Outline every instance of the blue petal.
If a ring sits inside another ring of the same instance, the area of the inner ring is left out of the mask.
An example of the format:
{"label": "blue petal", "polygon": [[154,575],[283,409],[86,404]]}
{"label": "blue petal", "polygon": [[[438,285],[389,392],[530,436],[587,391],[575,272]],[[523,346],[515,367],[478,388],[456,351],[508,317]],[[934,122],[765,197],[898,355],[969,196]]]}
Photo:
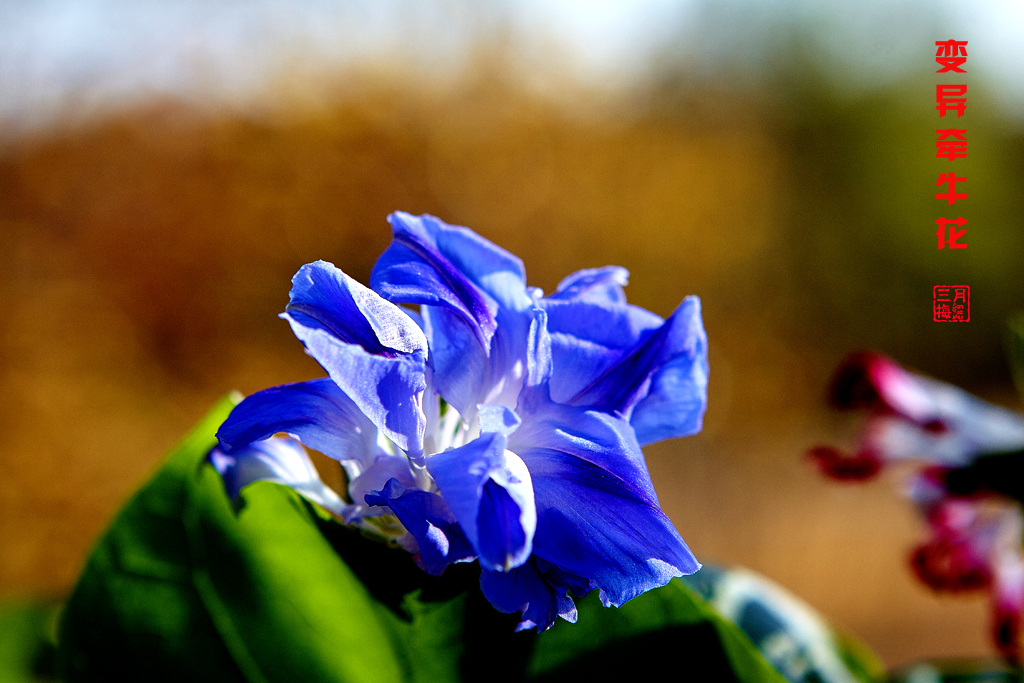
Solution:
{"label": "blue petal", "polygon": [[232,499],[236,498],[244,487],[257,481],[267,481],[290,486],[308,499],[343,517],[349,508],[339,496],[322,482],[315,468],[301,445],[291,439],[272,438],[258,441],[229,453],[217,448],[211,451],[209,460],[222,477],[228,494]]}
{"label": "blue petal", "polygon": [[228,453],[262,440],[280,432],[288,433],[306,445],[342,462],[350,477],[355,477],[372,462],[378,452],[376,427],[342,391],[328,378],[284,385],[263,390],[247,397],[234,408],[217,433],[221,448]]}
{"label": "blue petal", "polygon": [[343,342],[357,344],[371,354],[393,356],[416,353],[426,356],[427,346],[426,339],[421,329],[405,312],[348,276],[334,265],[324,261],[303,265],[293,278],[289,304],[286,308],[289,318],[309,329],[322,329]]}
{"label": "blue petal", "polygon": [[548,331],[548,314],[543,308],[535,308],[532,312],[532,318],[529,329],[526,353],[527,374],[525,386],[529,388],[540,388],[545,392],[550,392],[550,382],[553,371],[553,357],[551,337]]}
{"label": "blue petal", "polygon": [[550,335],[554,370],[551,383],[551,395],[557,401],[568,402],[608,371],[642,340],[647,340],[664,321],[659,317],[639,307],[626,305],[609,305],[587,301],[564,301],[547,299],[541,302],[547,314],[547,326]]}
{"label": "blue petal", "polygon": [[[628,415],[635,404],[650,392],[652,378],[669,364],[676,363],[673,378],[679,379],[679,367],[694,363],[702,366],[706,372],[689,375],[696,381],[706,382],[707,342],[700,316],[700,303],[698,297],[688,297],[659,328],[639,342],[614,364],[573,397],[570,402]],[[672,395],[661,395],[661,399],[669,406],[653,404],[650,409],[658,413],[648,418],[648,422],[658,422],[654,418],[669,417],[676,408]],[[671,389],[672,382],[666,379],[667,388]],[[703,400],[699,412],[703,413]]]}
{"label": "blue petal", "polygon": [[412,488],[416,486],[416,478],[407,458],[402,455],[394,455],[382,452],[376,456],[371,464],[356,475],[349,475],[348,494],[353,503],[342,517],[346,524],[362,518],[380,515],[380,511],[371,509],[364,503],[366,495],[383,489],[389,480],[396,479],[401,485]]}
{"label": "blue petal", "polygon": [[707,337],[702,324],[699,299],[689,296],[674,316],[672,347],[676,354],[654,373],[647,395],[633,409],[630,420],[641,446],[667,439],[692,435],[700,431],[708,400],[707,391],[709,372]]}
{"label": "blue petal", "polygon": [[486,433],[464,446],[431,456],[427,460],[427,469],[479,557],[484,568],[506,571],[525,562],[530,555],[536,517],[530,473],[519,457],[506,451],[507,438],[501,433]]}
{"label": "blue petal", "polygon": [[293,332],[304,344],[309,352],[328,372],[333,380],[377,428],[407,453],[411,459],[422,461],[425,418],[420,402],[426,385],[424,360],[420,354],[405,354],[394,357],[371,354],[356,343],[346,343],[324,329],[305,326],[286,313],[281,315],[291,324]]}
{"label": "blue petal", "polygon": [[[558,616],[575,623],[577,614],[575,605],[569,594],[570,586],[561,579],[557,570],[538,558],[532,558],[529,562],[508,572],[489,571],[485,569],[481,571],[480,584],[483,594],[497,610],[507,613],[519,612],[523,618],[517,630],[532,628],[542,631],[552,626]],[[548,567],[548,571],[541,571],[540,565]]]}
{"label": "blue petal", "polygon": [[491,405],[480,405],[479,409],[480,429],[482,433],[497,433],[507,437],[517,429],[522,422],[514,411],[505,406]]}
{"label": "blue petal", "polygon": [[618,605],[677,576],[698,570],[700,566],[666,515],[660,510],[643,458],[630,426],[622,418],[576,406],[567,406],[549,402],[538,392],[523,394],[527,401],[519,406],[524,424],[510,437],[510,449],[519,454],[531,471],[538,518],[533,545],[534,553],[565,571],[590,578],[599,589],[604,603]]}
{"label": "blue petal", "polygon": [[438,393],[466,419],[470,421],[476,404],[484,402],[490,382],[490,367],[488,352],[467,329],[464,322],[448,309],[437,307],[424,307],[423,316],[430,343],[433,381]]}
{"label": "blue petal", "polygon": [[454,516],[440,496],[418,489],[405,487],[395,479],[390,479],[381,491],[371,492],[364,497],[368,505],[389,507],[399,520],[416,540],[419,547],[423,567],[429,574],[440,575],[448,564],[471,558],[473,554],[472,549],[459,528]]}
{"label": "blue petal", "polygon": [[[459,267],[480,254],[486,258],[492,256],[489,250],[482,248],[483,239],[465,229],[449,226],[432,216],[415,217],[403,212],[395,212],[388,217],[393,229],[393,242],[377,261],[371,275],[371,287],[387,299],[398,302],[443,307],[457,315],[467,326],[484,350],[488,349],[497,324],[496,320],[497,302],[472,282],[464,269]],[[455,245],[454,253],[445,253],[439,242]],[[462,263],[456,264],[450,259],[460,256]]]}
{"label": "blue petal", "polygon": [[623,289],[628,283],[629,272],[624,268],[619,266],[607,266],[599,268],[581,270],[566,277],[558,285],[556,291],[548,298],[555,300],[578,301],[586,301],[603,304],[626,304],[626,299]]}
{"label": "blue petal", "polygon": [[525,286],[525,274],[520,260],[465,228],[446,224],[430,215],[416,217],[398,211],[389,217],[393,227],[394,241],[377,262],[371,276],[371,286],[389,300],[424,305],[423,316],[430,344],[435,384],[439,393],[467,419],[471,421],[477,404],[494,402],[513,403],[522,377],[521,361],[525,353],[524,342],[530,317],[522,315],[533,306]]}

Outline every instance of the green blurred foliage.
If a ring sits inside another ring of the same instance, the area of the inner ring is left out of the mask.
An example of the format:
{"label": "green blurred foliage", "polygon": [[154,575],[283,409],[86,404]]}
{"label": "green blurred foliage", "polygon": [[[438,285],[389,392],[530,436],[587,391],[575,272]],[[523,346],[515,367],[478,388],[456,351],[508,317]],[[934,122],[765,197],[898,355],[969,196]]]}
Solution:
{"label": "green blurred foliage", "polygon": [[0,607],[0,683],[41,683],[56,680],[56,626],[59,608],[54,602],[21,600],[4,602]]}

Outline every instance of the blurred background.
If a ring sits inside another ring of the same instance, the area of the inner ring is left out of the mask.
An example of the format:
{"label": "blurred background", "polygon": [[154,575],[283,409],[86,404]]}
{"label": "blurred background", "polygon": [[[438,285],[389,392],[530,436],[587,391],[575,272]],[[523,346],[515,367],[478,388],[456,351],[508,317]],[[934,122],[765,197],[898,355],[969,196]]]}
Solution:
{"label": "blurred background", "polygon": [[[305,262],[326,258],[363,282],[390,238],[385,216],[396,208],[468,226],[523,258],[531,283],[550,291],[564,275],[581,268],[620,263],[631,271],[630,301],[667,316],[687,293],[702,297],[711,355],[710,405],[703,434],[648,448],[649,465],[664,507],[701,560],[748,565],[787,587],[896,665],[922,656],[990,655],[985,597],[937,597],[912,579],[905,558],[925,529],[899,493],[899,473],[860,487],[826,482],[810,468],[803,453],[815,443],[851,444],[857,421],[830,414],[822,399],[830,371],[848,351],[870,348],[1018,410],[1002,351],[1003,318],[1024,305],[1024,72],[1019,67],[1024,8],[1019,2],[738,0],[350,2],[91,0],[8,0],[0,5],[0,490],[0,598],[61,597],[70,590],[94,539],[180,436],[222,395],[323,375],[280,319],[293,273]],[[971,285],[971,322],[933,324],[930,293],[936,284]],[[969,40],[966,75],[936,74],[934,40]],[[940,119],[934,108],[935,83],[968,83],[967,115]],[[936,250],[935,217],[968,217],[967,251]],[[952,162],[935,158],[935,128],[967,128],[969,156]],[[936,177],[952,169],[969,179],[955,208],[934,198]]]}

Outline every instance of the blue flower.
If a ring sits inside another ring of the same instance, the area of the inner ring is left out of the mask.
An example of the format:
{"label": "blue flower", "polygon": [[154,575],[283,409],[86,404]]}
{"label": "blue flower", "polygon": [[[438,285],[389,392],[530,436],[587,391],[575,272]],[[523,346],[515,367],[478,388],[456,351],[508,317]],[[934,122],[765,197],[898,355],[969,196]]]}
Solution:
{"label": "blue flower", "polygon": [[[297,272],[283,318],[330,377],[254,393],[238,405],[219,431],[220,446],[213,461],[235,491],[249,481],[267,478],[288,483],[321,505],[323,493],[308,481],[308,470],[246,466],[248,458],[268,458],[259,444],[281,432],[339,461],[348,476],[349,503],[326,505],[346,522],[374,531],[412,551],[423,570],[437,575],[453,562],[479,560],[482,592],[498,610],[522,614],[521,628],[548,629],[558,616],[575,621],[573,597],[597,588],[605,605],[617,605],[700,566],[658,503],[640,446],[698,432],[706,405],[707,345],[697,297],[688,297],[667,320],[625,302],[626,270],[614,267],[581,271],[566,278],[550,296],[527,286],[522,261],[465,228],[447,225],[435,217],[392,213],[393,242],[376,263],[367,289],[327,262],[308,263]],[[294,483],[281,473],[302,470]],[[398,304],[419,306],[419,314]]]}

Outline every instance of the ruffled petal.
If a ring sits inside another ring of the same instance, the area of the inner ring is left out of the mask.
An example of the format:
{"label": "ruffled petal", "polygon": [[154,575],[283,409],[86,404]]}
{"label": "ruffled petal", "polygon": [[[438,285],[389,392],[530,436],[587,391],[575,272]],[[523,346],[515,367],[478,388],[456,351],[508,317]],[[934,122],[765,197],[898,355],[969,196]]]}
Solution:
{"label": "ruffled petal", "polygon": [[247,397],[234,408],[217,433],[221,449],[228,454],[280,432],[288,433],[307,446],[341,462],[350,478],[356,477],[370,465],[379,452],[376,427],[329,377],[306,382],[284,385],[263,390]]}
{"label": "ruffled petal", "polygon": [[233,500],[246,485],[259,481],[267,481],[290,486],[305,497],[337,515],[344,517],[350,508],[336,493],[324,484],[302,446],[293,440],[284,438],[272,438],[251,443],[228,453],[217,447],[210,452],[209,461],[222,476],[227,492]]}
{"label": "ruffled petal", "polygon": [[693,435],[701,430],[708,399],[707,391],[709,376],[708,345],[697,297],[688,297],[666,324],[671,324],[670,341],[666,342],[668,359],[653,374],[647,394],[633,409],[630,420],[641,446],[667,439]]}
{"label": "ruffled petal", "polygon": [[[707,342],[700,316],[700,305],[698,297],[688,297],[656,331],[642,339],[610,367],[572,398],[570,403],[592,406],[598,409],[628,415],[634,405],[650,393],[652,377],[664,370],[670,373],[662,388],[671,392],[673,380],[704,381],[706,393],[707,357]],[[652,412],[645,419],[645,425],[653,425],[651,436],[667,429],[661,424],[672,418],[677,411],[694,412],[677,406],[671,394],[662,393],[647,409]],[[695,391],[687,393],[682,402],[688,406],[696,395],[698,399],[697,412],[702,415],[707,400],[699,401],[702,389],[698,386]]]}
{"label": "ruffled petal", "polygon": [[478,555],[482,566],[489,569],[507,571],[524,563],[530,555],[536,523],[536,515],[530,471],[517,455],[506,450],[507,438],[502,433],[486,433],[464,446],[430,456],[427,460],[427,469]]}
{"label": "ruffled petal", "polygon": [[416,540],[421,555],[421,565],[429,574],[438,575],[451,563],[469,559],[473,556],[473,551],[456,522],[455,518],[443,499],[436,494],[413,488],[406,488],[396,479],[389,479],[382,490],[369,493],[365,496],[365,502],[370,506],[387,506]]}
{"label": "ruffled petal", "polygon": [[[466,267],[472,265],[473,256],[486,258],[489,265],[501,268],[505,264],[496,262],[494,247],[466,229],[448,225],[433,216],[425,215],[417,217],[403,212],[396,212],[387,217],[393,228],[393,241],[374,266],[370,281],[372,288],[391,301],[442,307],[458,316],[485,351],[496,329],[497,302],[470,279]],[[453,248],[443,250],[441,243]],[[458,259],[459,263],[453,262],[452,257]]]}
{"label": "ruffled petal", "polygon": [[375,493],[383,489],[388,481],[393,479],[403,486],[410,488],[416,487],[418,482],[406,456],[381,453],[357,476],[349,476],[348,494],[353,503],[342,517],[345,522],[350,523],[364,517],[376,516],[382,514],[380,510],[367,505],[364,501],[367,494]]}
{"label": "ruffled petal", "polygon": [[[559,616],[574,624],[578,613],[574,603],[569,595],[570,585],[563,580],[556,568],[538,558],[533,558],[523,565],[506,572],[492,571],[485,569],[481,571],[480,584],[483,594],[497,610],[507,613],[520,613],[523,618],[516,630],[531,628],[543,631],[551,627]],[[541,566],[546,567],[548,571],[541,571]]]}
{"label": "ruffled petal", "polygon": [[649,337],[664,321],[659,317],[641,308],[628,305],[609,305],[588,300],[560,300],[548,298],[540,303],[547,315],[547,328],[550,334],[554,369],[551,385],[551,397],[560,402],[568,402],[611,368],[642,339]]}
{"label": "ruffled petal", "polygon": [[421,406],[421,399],[426,386],[424,358],[419,354],[405,354],[392,357],[370,353],[357,343],[347,343],[322,328],[304,326],[287,313],[282,315],[291,325],[293,332],[303,343],[309,352],[328,372],[331,378],[376,427],[401,448],[415,461],[422,462],[423,452],[423,440],[426,419]]}
{"label": "ruffled petal", "polygon": [[626,298],[623,288],[628,284],[629,273],[625,268],[618,266],[608,266],[600,268],[584,269],[576,272],[563,279],[549,299],[554,300],[577,301],[584,301],[602,304],[626,304]]}
{"label": "ruffled petal", "polygon": [[672,577],[697,571],[700,565],[659,506],[643,458],[630,426],[620,417],[576,406],[566,406],[549,401],[539,392],[531,392],[520,406],[524,424],[510,437],[510,448],[520,455],[530,469],[537,506],[537,528],[533,545],[535,555],[573,574],[589,578],[600,590],[604,604],[619,605],[649,589],[666,584]]}
{"label": "ruffled petal", "polygon": [[435,384],[439,393],[471,422],[477,404],[496,402],[506,393],[512,397],[501,402],[512,403],[522,379],[523,342],[529,321],[521,315],[533,305],[526,288],[523,267],[520,260],[465,228],[448,225],[430,215],[416,217],[397,211],[389,217],[393,230],[393,242],[377,262],[371,275],[371,286],[389,300],[424,305],[423,316],[430,344]]}
{"label": "ruffled petal", "polygon": [[427,343],[424,333],[413,319],[398,307],[382,298],[377,293],[354,280],[332,264],[324,261],[317,261],[301,267],[293,278],[289,303],[286,308],[289,319],[309,329],[322,329],[342,342],[357,344],[370,354],[392,356],[402,354],[418,354],[426,357]]}
{"label": "ruffled petal", "polygon": [[433,381],[438,393],[466,419],[471,421],[476,404],[483,402],[491,382],[489,355],[488,349],[481,346],[477,338],[466,332],[466,324],[458,315],[447,309],[438,307],[423,307],[423,317],[430,342],[431,353],[430,358],[433,369]]}

